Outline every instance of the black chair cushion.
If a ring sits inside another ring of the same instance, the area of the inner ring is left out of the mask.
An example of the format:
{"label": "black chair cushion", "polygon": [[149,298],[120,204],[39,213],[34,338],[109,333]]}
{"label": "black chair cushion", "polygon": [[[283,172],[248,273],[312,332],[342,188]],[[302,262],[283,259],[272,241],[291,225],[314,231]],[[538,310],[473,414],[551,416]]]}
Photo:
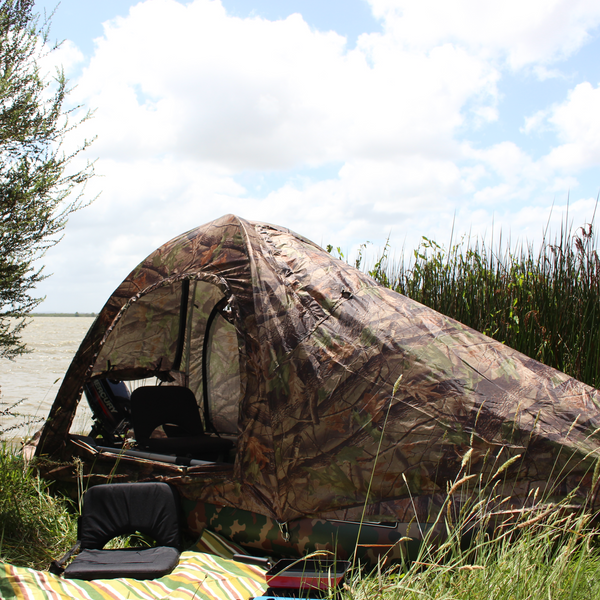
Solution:
{"label": "black chair cushion", "polygon": [[84,495],[82,512],[79,522],[79,538],[82,549],[102,549],[107,542],[117,536],[128,535],[137,532],[148,535],[155,539],[158,545],[180,548],[180,506],[176,490],[167,484],[160,482],[105,484],[89,488]]}
{"label": "black chair cushion", "polygon": [[149,451],[154,453],[202,459],[209,461],[223,459],[229,452],[233,446],[233,441],[208,435],[194,437],[154,438],[149,439],[145,447]]}
{"label": "black chair cushion", "polygon": [[144,549],[102,550],[91,549],[82,551],[66,569],[63,576],[72,579],[81,579],[86,580],[114,578],[123,577],[139,579],[154,579],[170,573],[178,563],[179,552],[176,548],[168,547],[157,547]]}

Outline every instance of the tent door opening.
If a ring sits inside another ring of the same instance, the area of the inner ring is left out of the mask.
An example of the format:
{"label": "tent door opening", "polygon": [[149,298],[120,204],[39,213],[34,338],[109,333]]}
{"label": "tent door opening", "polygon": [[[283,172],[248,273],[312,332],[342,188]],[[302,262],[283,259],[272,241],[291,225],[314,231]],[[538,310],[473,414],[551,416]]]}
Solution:
{"label": "tent door opening", "polygon": [[[107,339],[95,362],[91,379],[86,385],[86,396],[94,414],[95,424],[90,435],[96,445],[130,448],[135,439],[133,450],[168,456],[171,463],[173,456],[204,461],[233,462],[241,397],[240,344],[227,297],[219,287],[209,282],[186,279],[161,286],[136,299],[120,317]],[[122,414],[117,427],[116,418],[108,422],[103,410],[115,400],[106,396],[102,406],[97,402],[98,394],[91,396],[88,392],[97,388],[112,389],[103,383],[110,381],[125,382],[132,395],[120,393],[119,404]],[[152,378],[159,385],[148,385]]]}

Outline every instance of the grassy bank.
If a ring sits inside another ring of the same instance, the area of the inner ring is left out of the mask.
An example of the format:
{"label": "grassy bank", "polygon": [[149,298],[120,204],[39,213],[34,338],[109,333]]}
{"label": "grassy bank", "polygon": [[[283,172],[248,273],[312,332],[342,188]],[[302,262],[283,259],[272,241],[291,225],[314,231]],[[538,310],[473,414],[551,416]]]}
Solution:
{"label": "grassy bank", "polygon": [[600,553],[597,547],[597,533],[589,527],[589,516],[561,515],[559,510],[536,521],[540,515],[533,512],[524,514],[508,527],[498,528],[491,536],[479,530],[470,544],[466,545],[460,541],[457,527],[450,528],[448,540],[439,547],[426,547],[417,561],[383,573],[377,571],[368,577],[355,576],[347,586],[346,599],[365,600],[375,598],[391,599],[473,600],[587,600],[600,597]]}
{"label": "grassy bank", "polygon": [[[492,484],[485,485],[478,479],[469,479],[467,460],[463,459],[465,470],[449,488],[446,500],[433,533],[426,534],[415,561],[404,560],[387,567],[384,562],[370,573],[361,570],[357,563],[337,598],[347,600],[406,600],[589,600],[600,596],[600,554],[597,531],[593,526],[591,515],[584,512],[573,513],[567,509],[568,500],[561,506],[540,505],[532,501],[530,509],[498,518],[499,511],[503,508]],[[69,503],[48,493],[48,487],[6,446],[2,446],[0,454],[0,513],[2,520],[1,555],[3,560],[13,564],[43,569],[72,545],[75,538],[75,512]],[[476,484],[463,494],[459,491],[473,480]]]}

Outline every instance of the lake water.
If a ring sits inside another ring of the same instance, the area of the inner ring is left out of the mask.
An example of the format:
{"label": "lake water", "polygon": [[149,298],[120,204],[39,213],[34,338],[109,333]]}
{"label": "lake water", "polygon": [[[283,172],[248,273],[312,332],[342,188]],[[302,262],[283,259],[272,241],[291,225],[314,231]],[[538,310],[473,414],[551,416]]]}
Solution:
{"label": "lake water", "polygon": [[[25,329],[22,337],[32,352],[12,360],[0,359],[0,410],[4,410],[17,402],[22,401],[12,412],[18,412],[20,416],[16,418],[4,415],[0,415],[0,431],[4,431],[9,427],[20,424],[21,426],[4,434],[5,439],[30,435],[42,426],[40,421],[47,416],[66,371],[73,357],[94,319],[93,317],[48,317],[31,317],[31,322]],[[90,415],[86,401],[82,401],[77,415],[75,424],[79,430],[85,430]]]}

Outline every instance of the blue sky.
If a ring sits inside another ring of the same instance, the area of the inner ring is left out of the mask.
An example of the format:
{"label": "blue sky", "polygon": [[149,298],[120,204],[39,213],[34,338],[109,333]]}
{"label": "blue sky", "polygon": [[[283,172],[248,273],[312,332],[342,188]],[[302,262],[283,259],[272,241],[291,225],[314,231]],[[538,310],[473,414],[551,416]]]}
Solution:
{"label": "blue sky", "polygon": [[[506,0],[503,4],[486,0],[267,0],[101,0],[62,0],[54,15],[51,37],[66,41],[48,62],[62,65],[74,86],[70,101],[95,111],[94,118],[74,132],[68,144],[76,145],[85,137],[98,137],[85,158],[96,161],[97,178],[87,188],[88,197],[99,196],[92,205],[71,217],[63,240],[43,258],[51,276],[38,289],[47,298],[40,310],[52,312],[97,311],[128,272],[157,246],[184,231],[228,213],[284,225],[324,245],[340,246],[349,254],[366,240],[381,248],[389,237],[393,249],[413,249],[424,235],[447,244],[453,220],[457,231],[488,236],[493,229],[514,240],[539,240],[548,218],[557,230],[569,203],[569,215],[575,227],[591,220],[600,185],[600,6],[597,0]],[[36,10],[52,11],[57,2],[40,0]]]}

